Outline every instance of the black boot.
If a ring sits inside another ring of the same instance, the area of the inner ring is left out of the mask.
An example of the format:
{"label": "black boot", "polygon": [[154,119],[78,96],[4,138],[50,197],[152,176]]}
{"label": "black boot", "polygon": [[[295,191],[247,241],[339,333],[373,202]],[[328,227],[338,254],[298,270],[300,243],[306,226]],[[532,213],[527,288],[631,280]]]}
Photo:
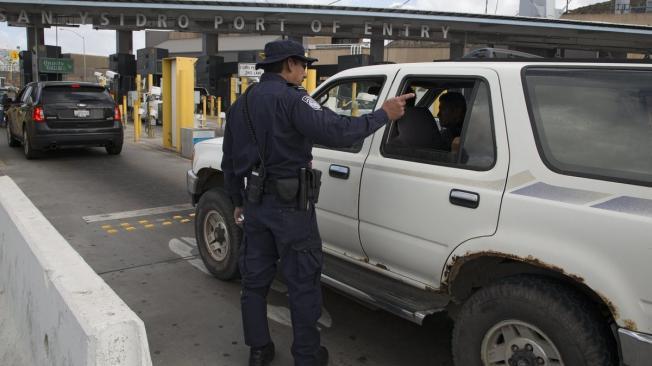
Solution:
{"label": "black boot", "polygon": [[323,346],[320,346],[320,348],[317,354],[317,365],[321,366],[325,366],[328,365],[329,356],[327,348]]}
{"label": "black boot", "polygon": [[250,348],[249,366],[265,366],[269,365],[272,360],[273,360],[275,355],[275,351],[273,342],[271,342],[265,346],[256,348]]}

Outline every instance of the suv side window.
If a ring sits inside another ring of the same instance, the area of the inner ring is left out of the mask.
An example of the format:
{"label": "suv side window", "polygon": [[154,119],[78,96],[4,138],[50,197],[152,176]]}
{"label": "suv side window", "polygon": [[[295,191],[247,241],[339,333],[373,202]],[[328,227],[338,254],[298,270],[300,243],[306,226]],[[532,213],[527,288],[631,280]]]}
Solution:
{"label": "suv side window", "polygon": [[552,170],[562,174],[634,184],[652,186],[652,76],[652,69],[629,69],[570,67],[528,67],[523,71],[525,88],[529,111],[539,152],[545,164]]}
{"label": "suv side window", "polygon": [[405,79],[401,93],[413,92],[417,95],[406,107],[406,114],[400,119],[393,122],[386,130],[381,149],[383,155],[390,158],[413,161],[429,164],[451,166],[475,170],[490,170],[496,161],[496,152],[489,87],[485,80],[464,78],[420,78]]}
{"label": "suv side window", "polygon": [[36,84],[34,87],[33,85],[30,95],[31,100],[30,101],[31,103],[35,103],[38,99],[37,96],[39,88]]}
{"label": "suv side window", "polygon": [[[315,99],[322,107],[327,108],[342,116],[358,117],[374,111],[378,102],[378,98],[383,86],[385,79],[384,77],[372,77],[361,79],[345,79],[328,86],[316,95]],[[350,147],[344,148],[335,148],[319,145],[315,145],[315,147],[324,148],[355,153],[361,151],[363,140]]]}
{"label": "suv side window", "polygon": [[31,97],[31,93],[33,88],[32,86],[27,86],[21,95],[21,97],[20,101],[23,103],[28,103]]}

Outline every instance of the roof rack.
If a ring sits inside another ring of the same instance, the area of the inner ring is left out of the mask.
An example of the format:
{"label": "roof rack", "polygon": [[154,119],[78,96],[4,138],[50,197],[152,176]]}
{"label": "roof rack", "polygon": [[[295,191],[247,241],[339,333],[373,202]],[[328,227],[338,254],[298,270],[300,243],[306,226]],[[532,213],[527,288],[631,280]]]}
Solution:
{"label": "roof rack", "polygon": [[493,59],[497,58],[508,59],[518,59],[543,58],[540,56],[523,52],[508,49],[494,48],[489,47],[485,48],[481,48],[473,50],[462,57],[464,59]]}
{"label": "roof rack", "polygon": [[652,59],[625,59],[603,58],[545,58],[540,58],[467,58],[463,58],[439,60],[434,60],[431,62],[471,62],[469,63],[478,62],[507,62],[516,63],[521,62],[544,63],[548,62],[563,63],[599,63],[606,64],[611,63],[634,64],[652,64]]}

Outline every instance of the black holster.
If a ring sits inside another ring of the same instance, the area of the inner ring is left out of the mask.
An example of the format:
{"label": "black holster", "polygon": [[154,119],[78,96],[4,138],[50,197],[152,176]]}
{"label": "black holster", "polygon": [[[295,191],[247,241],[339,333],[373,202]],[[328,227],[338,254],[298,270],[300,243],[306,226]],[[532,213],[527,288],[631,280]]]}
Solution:
{"label": "black holster", "polygon": [[299,186],[298,209],[301,210],[306,211],[310,209],[310,204],[316,204],[318,201],[321,184],[321,176],[322,172],[320,170],[307,168],[301,168],[299,174]]}

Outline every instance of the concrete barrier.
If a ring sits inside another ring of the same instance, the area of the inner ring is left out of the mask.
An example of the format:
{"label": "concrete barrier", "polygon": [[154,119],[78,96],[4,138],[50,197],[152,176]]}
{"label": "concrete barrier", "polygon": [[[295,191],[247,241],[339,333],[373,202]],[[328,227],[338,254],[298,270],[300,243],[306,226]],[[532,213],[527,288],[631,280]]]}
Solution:
{"label": "concrete barrier", "polygon": [[148,366],[152,364],[144,325],[142,321],[89,266],[38,210],[9,177],[0,175],[0,366],[64,365],[68,366],[95,365]]}

